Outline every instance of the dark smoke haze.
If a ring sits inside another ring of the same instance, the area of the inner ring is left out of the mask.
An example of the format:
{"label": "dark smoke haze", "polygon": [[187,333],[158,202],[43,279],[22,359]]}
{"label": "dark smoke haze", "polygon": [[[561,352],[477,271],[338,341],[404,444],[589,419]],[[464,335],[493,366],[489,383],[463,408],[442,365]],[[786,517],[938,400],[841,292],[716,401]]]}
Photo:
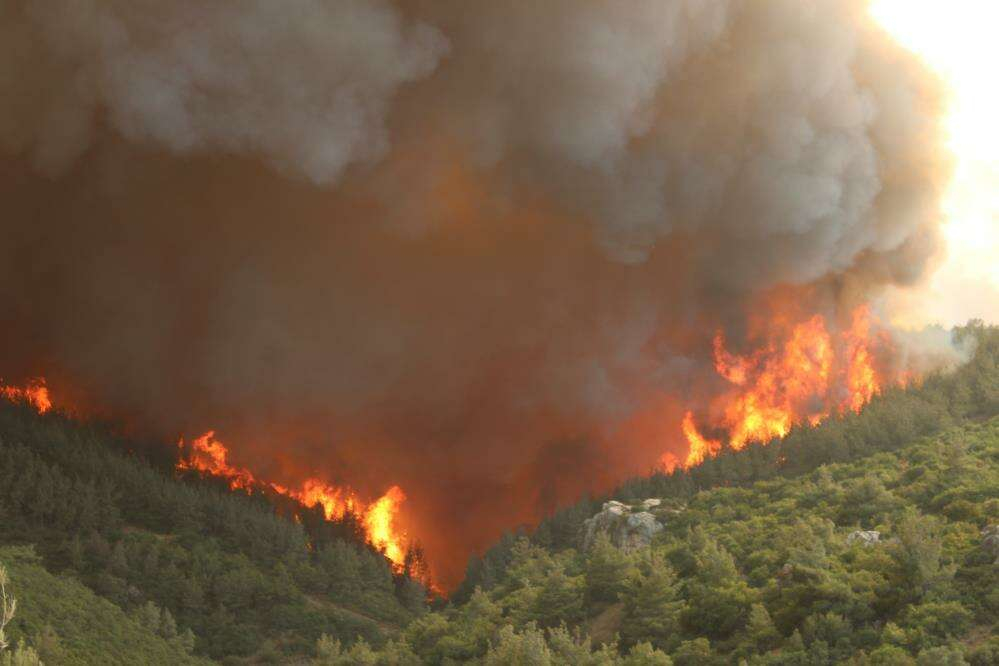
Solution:
{"label": "dark smoke haze", "polygon": [[215,428],[240,464],[285,480],[317,473],[375,496],[396,482],[409,494],[405,517],[445,582],[455,582],[471,549],[484,548],[502,529],[537,518],[555,505],[650,468],[664,450],[679,448],[681,411],[711,382],[711,336],[720,325],[735,342],[748,314],[775,288],[800,290],[799,306],[835,319],[886,284],[911,284],[927,274],[938,252],[939,193],[947,174],[937,84],[868,19],[864,3],[845,0],[498,1],[471,5],[461,0],[49,1],[0,0],[0,189],[4,201],[0,253],[0,370],[6,378],[39,374],[166,438]]}

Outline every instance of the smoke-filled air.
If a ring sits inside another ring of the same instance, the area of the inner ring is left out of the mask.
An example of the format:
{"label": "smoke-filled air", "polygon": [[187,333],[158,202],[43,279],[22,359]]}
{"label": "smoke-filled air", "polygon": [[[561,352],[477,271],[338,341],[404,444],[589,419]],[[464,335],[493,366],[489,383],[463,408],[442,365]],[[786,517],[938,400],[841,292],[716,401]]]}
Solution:
{"label": "smoke-filled air", "polygon": [[421,543],[434,580],[447,590],[460,580],[470,553],[482,551],[504,531],[533,523],[560,506],[650,470],[678,468],[854,410],[889,387],[911,383],[958,354],[932,335],[894,332],[878,308],[883,292],[921,284],[943,258],[941,198],[952,169],[944,128],[944,87],[922,62],[894,42],[859,0],[496,1],[469,6],[459,0],[135,1],[30,2],[0,2],[0,226],[0,371],[6,391],[46,389],[44,405],[113,420],[177,453],[179,472],[224,476],[234,488],[282,494],[334,516],[357,512],[372,544],[401,566],[407,545]]}

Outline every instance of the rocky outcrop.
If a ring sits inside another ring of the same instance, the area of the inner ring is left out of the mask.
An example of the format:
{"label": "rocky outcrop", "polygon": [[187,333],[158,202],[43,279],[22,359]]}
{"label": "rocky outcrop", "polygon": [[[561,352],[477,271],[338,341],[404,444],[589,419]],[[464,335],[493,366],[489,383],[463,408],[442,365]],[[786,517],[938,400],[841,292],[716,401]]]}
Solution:
{"label": "rocky outcrop", "polygon": [[999,524],[990,525],[983,529],[981,533],[982,537],[982,547],[995,558],[995,563],[999,566]]}
{"label": "rocky outcrop", "polygon": [[647,499],[634,508],[615,500],[611,500],[603,504],[602,510],[591,518],[584,521],[582,540],[584,550],[589,550],[599,534],[607,534],[612,543],[623,550],[630,551],[646,547],[651,543],[653,536],[663,529],[663,525],[650,510],[659,506],[661,499]]}
{"label": "rocky outcrop", "polygon": [[851,545],[858,542],[867,547],[880,543],[880,532],[873,530],[858,530],[850,533],[847,537],[847,544]]}

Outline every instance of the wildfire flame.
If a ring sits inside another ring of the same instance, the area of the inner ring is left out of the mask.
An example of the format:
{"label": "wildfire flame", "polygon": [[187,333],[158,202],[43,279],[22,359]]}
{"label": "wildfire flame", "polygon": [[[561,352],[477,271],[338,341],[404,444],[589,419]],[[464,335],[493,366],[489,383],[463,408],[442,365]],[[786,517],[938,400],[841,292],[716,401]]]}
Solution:
{"label": "wildfire flame", "polygon": [[52,404],[46,382],[42,377],[30,380],[25,386],[11,386],[0,383],[0,397],[12,402],[30,404],[40,415],[52,409]]}
{"label": "wildfire flame", "polygon": [[341,520],[348,511],[360,517],[368,542],[384,553],[398,571],[404,571],[408,543],[406,535],[397,529],[396,518],[400,505],[407,499],[401,488],[393,486],[381,497],[370,504],[365,503],[352,489],[332,486],[316,478],[305,479],[297,490],[279,484],[258,479],[247,469],[233,466],[228,461],[229,449],[216,438],[213,430],[193,440],[188,446],[182,438],[177,445],[188,454],[177,463],[177,470],[188,470],[225,479],[233,490],[249,491],[266,489],[291,498],[309,508],[321,506],[327,520]]}
{"label": "wildfire flame", "polygon": [[[715,456],[721,448],[721,442],[717,440],[710,440],[701,435],[697,429],[692,412],[688,411],[685,415],[682,424],[682,430],[689,444],[689,451],[685,463],[685,467],[690,467],[698,465],[708,457]],[[675,465],[674,457],[670,455],[670,466]]]}
{"label": "wildfire flame", "polygon": [[[875,332],[870,309],[864,305],[853,312],[850,326],[835,336],[830,332],[824,317],[817,315],[793,325],[786,334],[779,325],[774,325],[765,344],[749,355],[736,355],[727,350],[724,334],[718,331],[714,339],[715,370],[732,388],[712,404],[712,412],[718,414],[719,427],[728,433],[728,447],[738,451],[752,441],[765,443],[788,434],[793,426],[806,422],[815,426],[834,412],[859,411],[880,391],[886,382],[879,374],[875,361],[875,349],[891,346],[885,331]],[[692,412],[687,411],[680,427],[690,448],[682,467],[692,467],[717,454],[722,448],[722,441],[707,438],[699,431]],[[678,463],[674,456],[663,455],[663,467],[672,468]],[[904,376],[896,381],[904,384]]]}
{"label": "wildfire flame", "polygon": [[[326,520],[341,520],[348,511],[358,516],[369,543],[386,555],[400,573],[407,567],[408,541],[406,535],[397,528],[396,519],[400,506],[407,498],[401,487],[391,486],[384,495],[373,502],[365,503],[353,490],[333,486],[315,478],[306,479],[298,489],[291,489],[276,483],[257,479],[249,470],[231,465],[228,461],[229,449],[215,437],[215,431],[209,431],[191,442],[186,448],[188,455],[177,463],[176,468],[225,479],[231,489],[249,491],[266,489],[291,498],[309,508],[321,505]],[[8,385],[0,382],[0,398],[13,402],[29,404],[41,415],[52,409],[52,401],[44,378],[36,378],[21,386]],[[430,579],[428,570],[418,572],[422,581],[432,589],[440,592]],[[178,445],[185,450],[185,441],[181,439]]]}
{"label": "wildfire flame", "polygon": [[[684,458],[665,452],[660,460],[664,469],[691,468],[716,455],[726,446],[739,451],[752,442],[765,442],[787,435],[794,426],[806,423],[816,425],[833,413],[858,412],[890,383],[906,384],[910,378],[906,373],[889,376],[883,367],[884,351],[892,349],[888,333],[877,326],[867,306],[854,311],[849,325],[833,332],[823,316],[816,315],[796,321],[781,316],[767,321],[755,337],[763,340],[754,351],[740,355],[729,350],[724,333],[720,331],[713,338],[714,368],[727,387],[705,410],[712,420],[711,437],[701,433],[694,411],[686,411],[680,426],[689,447]],[[250,470],[229,463],[229,448],[211,430],[189,442],[178,441],[183,454],[175,468],[224,479],[231,489],[249,492],[267,491],[290,498],[305,507],[321,507],[326,520],[341,520],[348,512],[356,516],[368,542],[386,555],[397,571],[411,574],[439,593],[422,561],[409,561],[413,550],[406,534],[398,527],[397,516],[406,496],[401,488],[393,485],[378,500],[366,501],[350,488],[331,485],[318,478],[307,478],[294,488],[256,477]],[[36,379],[23,386],[0,385],[0,398],[29,404],[41,414],[53,407],[44,379]]]}

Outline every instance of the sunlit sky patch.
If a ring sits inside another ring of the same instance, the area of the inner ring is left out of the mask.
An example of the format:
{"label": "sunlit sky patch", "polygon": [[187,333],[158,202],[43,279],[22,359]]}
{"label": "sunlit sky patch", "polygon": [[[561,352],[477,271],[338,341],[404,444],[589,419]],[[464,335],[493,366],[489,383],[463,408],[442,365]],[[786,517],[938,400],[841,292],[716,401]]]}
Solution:
{"label": "sunlit sky patch", "polygon": [[872,0],[871,13],[878,22],[905,47],[916,53],[945,80],[949,94],[948,122],[949,146],[956,158],[955,173],[943,204],[948,252],[947,260],[930,281],[918,290],[892,293],[887,306],[895,323],[914,326],[928,323],[957,324],[974,317],[999,321],[999,85],[995,67],[999,60],[999,41],[994,32],[999,20],[999,3],[988,0]]}

